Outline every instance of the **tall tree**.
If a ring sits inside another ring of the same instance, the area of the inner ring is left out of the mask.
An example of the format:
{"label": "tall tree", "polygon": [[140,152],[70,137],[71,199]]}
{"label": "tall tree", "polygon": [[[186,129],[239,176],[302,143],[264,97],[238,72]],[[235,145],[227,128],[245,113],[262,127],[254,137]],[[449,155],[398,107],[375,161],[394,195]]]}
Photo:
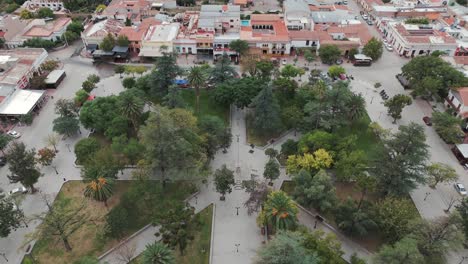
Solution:
{"label": "tall tree", "polygon": [[464,133],[461,129],[461,124],[462,120],[461,119],[450,114],[445,112],[441,112],[435,111],[432,115],[432,121],[434,125],[435,130],[439,135],[446,143],[453,144],[460,143],[464,137]]}
{"label": "tall tree", "polygon": [[412,231],[414,226],[413,222],[418,218],[418,215],[411,200],[403,198],[387,197],[374,205],[374,211],[375,219],[382,234],[388,242],[393,243],[401,239]]}
{"label": "tall tree", "polygon": [[239,58],[239,60],[241,56],[245,55],[249,48],[248,42],[244,40],[238,39],[230,42],[229,47],[232,50],[236,52]]}
{"label": "tall tree", "polygon": [[5,149],[13,139],[12,137],[7,134],[1,133],[0,136],[0,151],[1,151],[4,156],[5,154]]}
{"label": "tall tree", "polygon": [[143,252],[142,256],[143,260],[142,259],[142,264],[173,264],[176,262],[175,261],[172,250],[169,248],[164,244],[160,242],[156,242],[151,244],[146,245],[146,249]]}
{"label": "tall tree", "polygon": [[232,138],[231,131],[226,126],[224,121],[220,118],[216,116],[211,116],[207,115],[200,118],[198,124],[199,129],[203,133],[202,136],[206,139],[204,144],[208,158],[212,159],[216,153],[220,148],[226,148],[230,146]]}
{"label": "tall tree", "polygon": [[386,194],[399,195],[405,195],[416,187],[420,183],[426,182],[425,168],[425,164],[428,158],[428,147],[426,143],[426,137],[422,126],[411,122],[408,126],[400,126],[398,132],[391,137],[383,140],[383,147],[380,148],[379,159],[375,161],[375,167],[371,168],[372,173],[377,179],[379,188]]}
{"label": "tall tree", "polygon": [[194,208],[185,203],[178,202],[172,206],[166,211],[160,213],[161,215],[154,222],[155,225],[160,225],[159,231],[155,236],[161,236],[161,241],[173,248],[177,247],[182,255],[184,255],[184,252],[188,244],[194,237],[190,232],[191,228],[191,223],[195,220],[193,219],[194,213]]}
{"label": "tall tree", "polygon": [[76,105],[73,100],[65,99],[58,99],[55,105],[55,113],[61,116],[62,117],[74,117],[78,116],[79,109]]}
{"label": "tall tree", "polygon": [[366,110],[365,105],[366,105],[364,97],[360,94],[353,94],[355,93],[351,94],[346,103],[346,107],[348,108],[348,114],[347,116],[350,121],[353,121],[358,119],[363,116],[367,113]]}
{"label": "tall tree", "polygon": [[[56,157],[56,153],[54,150],[47,148],[41,148],[43,149],[39,149],[37,153],[38,155],[37,162],[43,166],[51,166],[52,164],[53,159]],[[58,172],[56,166],[52,166],[57,174],[58,174]]]}
{"label": "tall tree", "polygon": [[218,104],[223,105],[229,105],[233,104],[240,108],[248,107],[252,102],[262,88],[265,87],[265,83],[261,80],[256,78],[250,77],[245,78],[235,79],[228,79],[223,83],[219,84],[213,92],[214,99]]}
{"label": "tall tree", "polygon": [[138,131],[140,123],[141,116],[143,112],[144,103],[143,100],[136,96],[129,93],[121,93],[118,100],[117,104],[118,110],[124,117],[131,121],[132,124],[135,131]]}
{"label": "tall tree", "polygon": [[262,247],[258,253],[258,257],[257,264],[287,264],[291,263],[298,264],[316,264],[320,263],[319,258],[314,252],[308,252],[302,244],[303,239],[300,233],[292,232],[279,232],[266,246]]}
{"label": "tall tree", "polygon": [[320,49],[319,50],[319,55],[323,63],[328,64],[333,64],[340,58],[341,54],[341,50],[335,45],[321,45]]}
{"label": "tall tree", "polygon": [[87,184],[84,192],[84,196],[87,197],[94,199],[94,200],[103,202],[106,207],[108,206],[107,204],[107,200],[112,196],[113,192],[114,183],[114,179],[110,178],[98,177],[97,178],[90,180]]}
{"label": "tall tree", "polygon": [[206,83],[207,78],[204,71],[202,67],[196,66],[192,67],[188,76],[188,80],[190,84],[194,87],[196,96],[196,113],[200,112],[199,111],[199,104],[200,90]]}
{"label": "tall tree", "polygon": [[70,199],[58,199],[53,203],[47,198],[43,196],[43,200],[46,206],[46,211],[39,215],[34,216],[35,219],[41,221],[42,223],[36,232],[35,237],[50,238],[59,238],[67,251],[73,251],[69,239],[69,238],[83,226],[90,221],[90,217],[85,212],[87,205],[84,201],[77,203],[70,203]]}
{"label": "tall tree", "polygon": [[122,73],[126,72],[125,71],[125,67],[122,65],[116,65],[114,69],[115,73],[119,74],[120,78],[122,78]]}
{"label": "tall tree", "polygon": [[150,84],[150,95],[156,97],[164,97],[167,93],[169,87],[173,84],[173,80],[179,75],[180,75],[182,71],[178,65],[177,66],[176,55],[172,53],[163,52],[163,56],[158,59],[156,63],[155,67],[149,76]]}
{"label": "tall tree", "polygon": [[176,85],[173,85],[169,87],[168,93],[163,99],[162,105],[170,109],[179,108],[186,108],[187,104],[182,96],[182,94],[180,90]]}
{"label": "tall tree", "polygon": [[282,191],[272,191],[268,196],[266,201],[264,205],[264,210],[267,221],[270,224],[274,227],[276,231],[283,230],[291,230],[296,228],[297,222],[297,217],[298,209],[296,205],[292,199],[288,195]]}
{"label": "tall tree", "polygon": [[310,252],[316,252],[320,260],[319,261],[320,264],[344,264],[342,256],[344,253],[341,248],[341,244],[334,233],[326,233],[321,230],[317,230],[312,232],[302,232],[303,240],[302,245]]}
{"label": "tall tree", "polygon": [[236,75],[236,71],[235,70],[232,66],[228,55],[224,53],[218,60],[216,63],[215,68],[211,71],[211,75],[210,78],[214,83],[219,84],[220,84],[232,78]]}
{"label": "tall tree", "polygon": [[224,164],[221,168],[216,170],[214,174],[214,181],[216,189],[216,191],[220,193],[222,195],[219,200],[225,200],[225,194],[227,193],[231,193],[232,191],[232,186],[233,186],[235,182],[234,177],[234,172],[226,167]]}
{"label": "tall tree", "polygon": [[397,94],[385,102],[384,104],[388,109],[388,115],[389,115],[394,119],[393,122],[395,124],[397,119],[401,119],[401,114],[405,106],[411,105],[412,101],[411,97],[408,96],[403,94]]}
{"label": "tall tree", "polygon": [[25,186],[25,187],[30,188],[33,194],[36,190],[34,185],[38,180],[41,175],[40,171],[36,168],[35,149],[27,150],[25,145],[21,142],[13,142],[6,156],[9,162],[9,166],[10,174],[7,176],[11,183],[15,183],[19,182]]}
{"label": "tall tree", "polygon": [[447,164],[441,163],[436,162],[429,165],[426,170],[429,178],[429,185],[431,188],[435,188],[438,183],[445,182],[453,182],[457,180],[458,176],[455,170]]}
{"label": "tall tree", "polygon": [[338,158],[335,163],[336,175],[338,180],[345,181],[355,181],[359,177],[365,174],[368,166],[368,162],[366,154],[361,150],[357,150],[349,152],[345,151],[340,152]]}
{"label": "tall tree", "polygon": [[127,36],[123,35],[119,35],[116,40],[116,45],[119,46],[124,47],[128,47],[130,43],[130,42]]}
{"label": "tall tree", "polygon": [[181,109],[174,109],[170,110],[162,107],[156,107],[155,111],[151,113],[145,125],[141,129],[141,135],[142,143],[146,146],[147,160],[151,163],[153,168],[160,173],[163,183],[168,177],[189,176],[198,175],[193,171],[198,171],[204,164],[206,160],[206,155],[202,149],[202,138],[197,132],[196,126],[197,120],[189,111]]}
{"label": "tall tree", "polygon": [[71,117],[65,116],[67,117],[59,117],[53,120],[53,131],[59,134],[69,136],[74,135],[80,130],[79,121],[76,117]]}
{"label": "tall tree", "polygon": [[423,257],[418,249],[417,240],[410,238],[406,237],[392,245],[384,245],[378,252],[373,259],[375,264],[421,264],[426,263]]}
{"label": "tall tree", "polygon": [[363,48],[363,53],[368,56],[370,57],[375,61],[379,59],[382,56],[383,52],[383,45],[382,41],[379,40],[374,37],[372,37]]}
{"label": "tall tree", "polygon": [[280,115],[280,107],[270,87],[266,86],[266,87],[262,89],[253,102],[255,108],[253,122],[252,124],[257,133],[264,135],[271,135],[277,132],[281,129],[282,125]]}
{"label": "tall tree", "polygon": [[324,212],[328,211],[334,208],[337,201],[335,190],[330,177],[324,170],[319,171],[316,175],[312,177],[310,173],[304,170],[300,170],[297,174],[293,176],[293,180],[295,183],[294,196],[297,201],[301,204],[308,207],[312,207]]}
{"label": "tall tree", "polygon": [[107,52],[111,51],[114,47],[116,42],[114,35],[111,34],[111,33],[107,33],[109,34],[105,37],[104,37],[102,41],[99,45],[100,49],[101,49]]}
{"label": "tall tree", "polygon": [[461,200],[460,204],[456,205],[456,208],[461,217],[462,221],[461,224],[461,228],[463,231],[465,239],[465,241],[468,241],[468,198],[465,198]]}
{"label": "tall tree", "polygon": [[0,197],[0,237],[3,238],[8,237],[12,230],[15,230],[23,225],[25,222],[23,211],[17,208],[13,202],[9,200],[4,197]]}
{"label": "tall tree", "polygon": [[443,259],[447,251],[461,248],[464,237],[460,232],[458,227],[461,225],[462,220],[459,214],[456,212],[446,217],[441,217],[434,220],[424,220],[414,228],[411,237],[415,238],[418,242],[418,247],[421,253],[429,259]]}
{"label": "tall tree", "polygon": [[258,212],[259,209],[267,198],[267,196],[270,191],[267,184],[264,182],[259,183],[255,181],[249,181],[248,183],[244,182],[243,181],[243,186],[245,189],[248,194],[249,192],[249,198],[244,202],[244,206],[245,208],[246,206],[248,215],[250,215],[255,212]]}
{"label": "tall tree", "polygon": [[368,235],[369,231],[377,227],[377,225],[371,218],[366,208],[359,206],[355,201],[350,198],[349,197],[346,201],[339,205],[335,212],[336,216],[336,220],[338,227],[346,233],[350,235],[357,236],[363,236]]}
{"label": "tall tree", "polygon": [[279,165],[275,159],[270,158],[268,162],[265,165],[264,171],[263,175],[265,178],[270,180],[270,184],[272,184],[272,181],[278,178],[280,175]]}
{"label": "tall tree", "polygon": [[459,71],[441,58],[432,56],[417,56],[402,67],[402,74],[409,80],[411,88],[413,88],[412,94],[416,96],[421,96],[427,98],[431,98],[434,96],[438,98],[444,98],[447,94],[449,89],[459,87],[466,86],[468,83],[468,78],[465,77],[463,73]]}

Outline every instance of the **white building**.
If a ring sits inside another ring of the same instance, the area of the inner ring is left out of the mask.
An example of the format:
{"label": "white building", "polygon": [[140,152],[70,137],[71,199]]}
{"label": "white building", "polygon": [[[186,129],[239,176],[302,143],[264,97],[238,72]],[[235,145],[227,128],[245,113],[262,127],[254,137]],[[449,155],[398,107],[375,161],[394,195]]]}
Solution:
{"label": "white building", "polygon": [[382,21],[380,25],[383,29],[384,34],[389,42],[394,48],[398,54],[408,57],[412,57],[420,55],[428,55],[435,51],[441,51],[451,56],[453,56],[458,45],[455,39],[446,32],[438,30],[429,25],[418,25],[389,21]]}
{"label": "white building", "polygon": [[59,11],[65,8],[64,7],[63,1],[57,0],[28,0],[23,3],[22,7],[29,10],[34,10],[46,7],[54,11]]}
{"label": "white building", "polygon": [[452,108],[457,114],[457,116],[463,119],[467,119],[468,117],[468,87],[463,87],[455,90],[450,90],[447,97],[445,99],[445,104],[447,108]]}
{"label": "white building", "polygon": [[289,30],[293,30],[312,29],[313,27],[313,22],[311,18],[311,12],[308,3],[304,0],[285,0],[283,3],[283,7],[284,19],[286,26]]}
{"label": "white building", "polygon": [[[169,23],[165,22],[160,25],[151,26],[148,30],[142,41],[142,46],[140,51],[139,56],[146,57],[158,57],[162,56],[164,51],[167,52],[174,52],[174,42],[179,32],[180,24],[178,23]],[[186,52],[192,52],[192,50]]]}
{"label": "white building", "polygon": [[198,24],[198,28],[203,30],[210,31],[214,31],[219,34],[230,33],[239,33],[241,24],[240,19],[240,6],[230,5],[202,5],[201,8]]}

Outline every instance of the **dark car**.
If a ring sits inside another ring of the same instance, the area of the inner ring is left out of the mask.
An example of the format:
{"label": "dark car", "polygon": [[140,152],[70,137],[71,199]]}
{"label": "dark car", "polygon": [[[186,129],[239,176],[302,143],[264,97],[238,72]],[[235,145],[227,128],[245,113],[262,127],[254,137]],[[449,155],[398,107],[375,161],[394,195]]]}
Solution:
{"label": "dark car", "polygon": [[405,89],[410,89],[410,85],[408,79],[407,81],[406,77],[401,74],[398,74],[395,76],[400,83],[403,87]]}
{"label": "dark car", "polygon": [[2,167],[6,165],[7,161],[6,157],[0,157],[0,167]]}
{"label": "dark car", "polygon": [[423,119],[424,123],[428,126],[432,126],[432,121],[430,117],[426,116],[424,116]]}

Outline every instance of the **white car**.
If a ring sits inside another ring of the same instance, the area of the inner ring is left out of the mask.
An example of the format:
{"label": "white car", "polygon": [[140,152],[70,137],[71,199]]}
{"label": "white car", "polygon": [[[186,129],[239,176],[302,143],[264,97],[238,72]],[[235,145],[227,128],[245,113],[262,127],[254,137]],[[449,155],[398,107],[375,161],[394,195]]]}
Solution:
{"label": "white car", "polygon": [[467,191],[464,186],[464,185],[460,183],[456,183],[455,185],[454,183],[454,186],[457,191],[458,192],[462,195],[464,196],[467,195]]}
{"label": "white car", "polygon": [[21,193],[24,194],[28,192],[28,190],[23,186],[10,190],[8,194],[10,195],[21,194]]}
{"label": "white car", "polygon": [[363,13],[362,17],[365,21],[366,20],[368,19],[368,15],[364,14]]}
{"label": "white car", "polygon": [[389,44],[386,44],[385,46],[388,51],[392,52],[393,51],[393,47]]}
{"label": "white car", "polygon": [[21,135],[20,133],[13,130],[11,130],[6,133],[14,138],[18,138],[22,136]]}
{"label": "white car", "polygon": [[283,65],[286,65],[287,63],[286,59],[283,59],[282,62]]}

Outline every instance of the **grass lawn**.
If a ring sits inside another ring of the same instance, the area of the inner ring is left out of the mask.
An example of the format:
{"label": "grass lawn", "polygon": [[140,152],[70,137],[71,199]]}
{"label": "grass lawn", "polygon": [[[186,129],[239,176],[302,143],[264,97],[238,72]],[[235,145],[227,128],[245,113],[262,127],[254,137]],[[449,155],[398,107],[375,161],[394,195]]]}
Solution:
{"label": "grass lawn", "polygon": [[[45,237],[38,240],[33,249],[33,255],[37,263],[41,264],[56,263],[72,263],[85,255],[98,256],[116,245],[120,240],[114,239],[104,236],[104,229],[106,222],[105,218],[107,213],[118,204],[125,193],[131,192],[132,196],[143,193],[142,186],[146,186],[147,189],[156,190],[160,186],[160,182],[156,181],[141,182],[139,186],[134,183],[137,181],[117,181],[113,196],[108,201],[108,209],[100,202],[89,200],[85,212],[91,216],[93,220],[83,226],[69,238],[72,248],[72,252],[67,252],[60,241],[51,238]],[[153,220],[153,213],[157,210],[167,210],[175,200],[183,200],[193,192],[193,188],[188,188],[186,184],[178,182],[176,183],[168,183],[165,189],[159,192],[155,191],[140,199],[141,201],[133,207],[133,214],[135,218],[130,225],[126,227],[122,239],[132,234]],[[56,199],[67,200],[71,205],[78,203],[83,199],[83,195],[85,184],[81,181],[69,181],[63,186]]]}
{"label": "grass lawn", "polygon": [[[368,250],[373,252],[377,251],[379,247],[383,245],[385,242],[378,232],[378,230],[374,230],[367,235],[361,238],[357,237],[350,238]],[[349,197],[357,201],[360,199],[361,195],[359,191],[355,187],[355,183],[351,183],[335,182],[336,194],[340,201],[345,201]],[[292,196],[294,191],[295,185],[294,181],[284,181],[280,189]],[[333,216],[330,212],[326,214],[322,214],[326,219],[328,223],[338,229],[338,227]],[[369,194],[366,199],[371,202],[375,202],[379,199],[378,195],[374,194]],[[415,212],[419,217],[419,213],[412,200],[408,195],[405,199],[409,200],[413,206]]]}
{"label": "grass lawn", "polygon": [[[222,106],[216,103],[211,97],[208,90],[204,89],[200,89],[199,108],[199,112],[196,116],[201,117],[207,115],[211,115],[220,117],[221,119],[225,120],[226,124],[229,123],[229,106]],[[196,105],[196,98],[194,89],[182,89],[182,96],[191,109],[195,111]]]}
{"label": "grass lawn", "polygon": [[363,150],[367,154],[369,159],[373,159],[376,155],[379,145],[379,139],[368,127],[371,121],[367,113],[365,115],[348,126],[344,126],[332,133],[341,137],[345,137],[353,134],[357,136],[356,144],[358,149]]}
{"label": "grass lawn", "polygon": [[[98,255],[118,243],[115,239],[109,240],[95,239],[97,234],[104,228],[105,222],[105,216],[110,209],[118,204],[122,195],[129,187],[129,181],[118,181],[115,186],[114,195],[108,201],[108,209],[100,202],[89,200],[86,208],[84,212],[90,216],[94,221],[84,225],[69,238],[72,249],[71,253],[66,251],[61,241],[53,238],[40,238],[36,243],[33,249],[32,253],[37,263],[71,263],[83,256],[88,255]],[[67,201],[72,205],[76,205],[82,201],[85,184],[81,181],[68,181],[63,186],[57,196],[56,200]],[[28,263],[26,259],[23,263]]]}
{"label": "grass lawn", "polygon": [[[194,239],[189,243],[183,256],[182,256],[178,250],[174,250],[175,263],[180,264],[205,264],[209,263],[210,250],[211,234],[212,225],[213,205],[210,205],[197,214],[197,217],[199,217],[199,224],[193,230]],[[141,264],[141,255],[135,259],[130,263],[135,264]]]}

